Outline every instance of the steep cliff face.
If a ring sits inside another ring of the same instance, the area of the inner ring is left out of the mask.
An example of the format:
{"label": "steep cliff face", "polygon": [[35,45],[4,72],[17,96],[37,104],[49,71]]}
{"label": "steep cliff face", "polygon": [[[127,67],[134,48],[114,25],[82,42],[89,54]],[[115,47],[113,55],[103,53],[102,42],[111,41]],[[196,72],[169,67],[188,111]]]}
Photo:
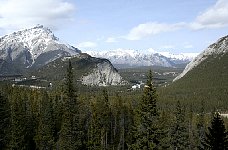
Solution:
{"label": "steep cliff face", "polygon": [[103,86],[112,85],[119,85],[126,84],[126,83],[119,74],[116,69],[112,66],[110,62],[106,61],[105,61],[101,63],[98,63],[91,73],[89,75],[83,76],[82,77],[82,84],[89,85]]}

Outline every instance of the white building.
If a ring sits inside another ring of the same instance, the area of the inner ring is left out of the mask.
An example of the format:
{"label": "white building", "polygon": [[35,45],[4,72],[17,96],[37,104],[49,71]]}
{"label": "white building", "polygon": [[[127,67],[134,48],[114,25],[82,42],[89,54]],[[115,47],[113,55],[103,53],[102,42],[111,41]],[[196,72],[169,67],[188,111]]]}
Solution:
{"label": "white building", "polygon": [[135,84],[137,85],[133,85],[132,88],[134,90],[138,89],[136,88],[140,89],[141,87],[141,85],[139,84]]}

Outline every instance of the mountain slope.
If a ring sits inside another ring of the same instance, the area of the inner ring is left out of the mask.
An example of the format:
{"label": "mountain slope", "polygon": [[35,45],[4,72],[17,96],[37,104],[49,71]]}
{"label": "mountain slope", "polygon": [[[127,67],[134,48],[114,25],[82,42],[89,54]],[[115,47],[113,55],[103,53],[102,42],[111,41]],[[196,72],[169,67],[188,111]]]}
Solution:
{"label": "mountain slope", "polygon": [[36,79],[33,80],[23,81],[22,84],[24,83],[33,84],[37,80],[38,83],[41,80],[46,82],[53,81],[58,82],[63,80],[66,70],[68,63],[67,59],[72,59],[72,64],[75,70],[76,77],[82,84],[103,86],[110,85],[115,85],[126,84],[122,78],[117,71],[108,60],[104,59],[95,58],[90,56],[86,54],[82,54],[80,50],[60,41],[52,32],[51,30],[40,25],[36,26],[36,27],[12,33],[1,38],[0,39],[0,75],[4,77],[8,75],[25,75],[29,80],[31,76],[36,76]]}
{"label": "mountain slope", "polygon": [[196,54],[192,53],[184,54],[185,53],[176,55],[166,52],[159,52],[145,53],[141,53],[135,50],[128,50],[116,49],[118,50],[108,51],[97,52],[93,51],[87,51],[86,53],[90,54],[91,56],[109,59],[114,65],[118,64],[119,65],[124,65],[133,67],[134,66],[156,66],[171,67],[175,67],[180,64],[185,64],[189,62],[194,58]]}
{"label": "mountain slope", "polygon": [[43,78],[48,80],[51,81],[59,81],[63,80],[66,73],[66,69],[68,65],[68,60],[71,59],[71,61],[75,77],[75,79],[83,84],[88,85],[104,86],[111,85],[119,85],[126,84],[126,81],[124,81],[117,71],[107,59],[103,59],[92,57],[90,55],[83,53],[77,55],[69,57],[63,57],[55,60],[41,68],[37,70],[39,71],[34,72],[39,78]]}
{"label": "mountain slope", "polygon": [[[215,60],[220,59],[228,52],[228,36],[226,36],[221,38],[217,41],[217,42],[211,45],[205,50],[201,53],[193,60],[188,64],[183,72],[176,78],[173,80],[175,81],[181,78],[190,71],[194,68],[201,64],[202,62],[206,60],[208,62],[210,59],[212,62],[214,57]],[[211,58],[212,56],[213,58]],[[209,60],[207,60],[208,58]]]}
{"label": "mountain slope", "polygon": [[161,89],[161,94],[163,98],[167,100],[172,98],[175,99],[184,100],[193,103],[199,103],[199,101],[204,100],[212,106],[223,109],[228,109],[227,92],[228,94],[228,36],[225,36],[210,46],[204,51],[200,54],[188,65],[180,76],[171,84],[165,88]]}
{"label": "mountain slope", "polygon": [[0,68],[0,74],[9,74],[7,73],[16,74],[25,72],[26,68],[38,68],[58,58],[65,56],[75,55],[81,52],[81,51],[67,44],[60,42],[58,38],[53,34],[51,30],[40,25],[33,28],[20,31],[4,36],[0,38],[0,63],[2,68]]}

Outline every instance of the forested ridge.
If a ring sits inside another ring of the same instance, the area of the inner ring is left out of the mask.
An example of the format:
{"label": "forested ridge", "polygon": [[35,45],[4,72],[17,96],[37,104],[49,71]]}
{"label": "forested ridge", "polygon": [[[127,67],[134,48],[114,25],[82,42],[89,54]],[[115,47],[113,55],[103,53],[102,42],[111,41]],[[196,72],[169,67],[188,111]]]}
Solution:
{"label": "forested ridge", "polygon": [[183,103],[188,104],[192,103],[196,109],[200,101],[205,100],[205,109],[210,112],[215,107],[223,111],[227,111],[228,107],[228,102],[227,98],[228,92],[228,71],[227,67],[228,61],[228,55],[226,52],[221,56],[216,54],[209,56],[202,62],[196,67],[190,71],[184,76],[180,79],[174,82],[165,88],[160,88],[159,92],[161,101],[165,102],[169,101],[170,104],[177,99],[181,100]]}
{"label": "forested ridge", "polygon": [[[44,150],[54,149],[61,150],[83,149],[98,150],[102,149],[109,150],[122,150],[126,149],[139,150],[147,150],[151,149],[160,150],[192,150],[201,149],[224,150],[228,149],[227,119],[221,117],[217,109],[209,110],[205,110],[205,105],[208,105],[206,100],[199,101],[193,105],[186,105],[177,99],[175,103],[171,106],[163,102],[159,102],[159,96],[153,83],[152,76],[152,71],[149,71],[146,84],[143,91],[140,91],[140,96],[129,93],[114,93],[109,89],[105,88],[93,92],[89,90],[82,92],[74,82],[74,76],[70,60],[63,85],[56,88],[42,89],[35,89],[6,85],[2,86],[0,92],[0,149],[25,150],[39,149]],[[197,109],[193,107],[197,105]]]}

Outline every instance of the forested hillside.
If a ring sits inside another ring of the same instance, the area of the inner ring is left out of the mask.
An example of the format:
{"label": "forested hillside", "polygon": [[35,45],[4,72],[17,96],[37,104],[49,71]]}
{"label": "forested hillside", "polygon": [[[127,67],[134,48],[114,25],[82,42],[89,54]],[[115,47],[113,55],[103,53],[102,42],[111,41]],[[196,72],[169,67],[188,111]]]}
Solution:
{"label": "forested hillside", "polygon": [[[122,149],[179,149],[188,150],[211,147],[213,142],[211,141],[213,136],[222,137],[227,137],[226,130],[228,123],[227,119],[221,117],[217,112],[215,116],[211,113],[217,110],[205,111],[205,107],[206,101],[197,102],[200,111],[195,111],[192,105],[185,105],[177,99],[171,106],[162,101],[159,101],[160,94],[158,95],[152,79],[152,71],[149,71],[146,84],[143,91],[115,93],[105,88],[101,90],[87,92],[82,90],[73,82],[74,78],[71,61],[69,61],[68,68],[66,72],[66,78],[63,85],[53,89],[35,89],[6,85],[1,87],[0,104],[0,125],[1,129],[0,136],[0,145],[1,149],[26,149],[30,150],[41,149],[93,149],[111,149],[115,150]],[[219,145],[227,146],[227,138],[224,138],[219,141]],[[222,132],[215,132],[219,125],[223,128]],[[218,123],[218,126],[214,124]]]}
{"label": "forested hillside", "polygon": [[181,100],[184,103],[189,104],[193,104],[197,106],[200,101],[203,99],[206,103],[207,110],[210,110],[214,108],[219,109],[222,111],[228,111],[228,103],[227,99],[228,89],[228,64],[227,41],[227,36],[220,39],[215,43],[210,46],[201,54],[202,58],[199,59],[203,60],[190,70],[182,77],[171,84],[165,88],[160,89],[160,93],[161,97],[160,98],[164,101],[168,100],[172,103],[177,99]]}

